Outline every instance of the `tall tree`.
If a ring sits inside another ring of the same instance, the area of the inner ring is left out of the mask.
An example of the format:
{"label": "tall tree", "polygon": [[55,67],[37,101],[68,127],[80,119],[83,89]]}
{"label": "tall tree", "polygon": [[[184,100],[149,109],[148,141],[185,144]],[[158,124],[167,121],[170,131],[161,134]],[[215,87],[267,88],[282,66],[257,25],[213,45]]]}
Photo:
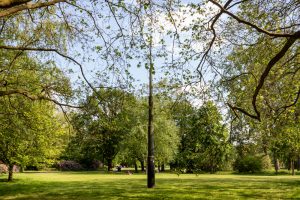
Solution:
{"label": "tall tree", "polygon": [[189,172],[208,171],[212,173],[216,172],[218,170],[222,169],[222,165],[226,164],[226,160],[230,154],[231,146],[228,141],[228,137],[226,128],[221,122],[222,118],[220,113],[215,105],[211,102],[206,102],[189,117],[189,125],[185,134],[181,136],[181,144],[177,158],[177,163],[174,164],[178,166],[177,167],[185,169]]}
{"label": "tall tree", "polygon": [[[279,133],[283,130],[284,124],[288,124],[293,125],[294,121],[292,113],[297,113],[298,102],[299,76],[297,63],[299,58],[298,57],[299,45],[295,44],[292,48],[285,52],[285,54],[272,68],[264,82],[264,87],[261,88],[255,103],[259,111],[259,115],[262,122],[257,123],[249,118],[257,118],[249,116],[243,117],[236,111],[239,108],[243,108],[248,111],[252,109],[253,105],[253,94],[259,81],[259,78],[264,71],[269,62],[281,48],[284,41],[267,37],[268,36],[260,35],[248,43],[244,43],[236,46],[226,58],[226,62],[221,66],[225,76],[221,80],[222,85],[228,93],[227,97],[228,101],[228,105],[232,108],[232,114],[235,121],[233,124],[240,127],[239,134],[239,139],[243,142],[251,140],[260,145],[265,155],[269,154],[271,149],[273,154],[274,160],[278,160],[281,153],[279,152],[280,140],[274,143],[274,139],[285,132]],[[275,144],[279,145],[277,148]]]}
{"label": "tall tree", "polygon": [[[166,164],[173,160],[177,152],[179,140],[178,129],[174,121],[169,114],[168,107],[161,102],[160,100],[156,99],[156,106],[154,111],[156,116],[153,121],[153,125],[155,128],[155,133],[154,138],[155,142],[155,146],[154,148],[157,162],[157,166],[161,165]],[[135,116],[137,119],[136,123],[131,130],[129,135],[124,140],[122,146],[122,156],[125,160],[131,160],[135,163],[137,161],[141,162],[141,166],[147,158],[147,119],[146,105],[144,99],[139,103],[139,107],[137,107],[135,113],[139,113]]]}
{"label": "tall tree", "polygon": [[[117,89],[105,89],[103,88],[87,97],[84,109],[74,113],[72,119],[73,124],[76,132],[75,140],[78,142],[74,144],[80,146],[79,150],[84,157],[79,159],[95,159],[103,161],[106,161],[109,172],[112,168],[113,160],[119,151],[120,149],[120,143],[127,135],[130,131],[134,120],[134,116],[131,111],[135,104],[135,100],[134,96],[124,91]],[[98,97],[102,97],[100,101]],[[70,148],[71,152],[72,148]]]}
{"label": "tall tree", "polygon": [[[7,62],[13,55],[8,52],[1,51],[2,63],[3,68],[0,74],[1,82],[1,92],[2,96],[0,99],[2,106],[0,110],[0,118],[1,127],[0,131],[1,137],[1,158],[9,167],[9,180],[12,180],[12,167],[15,163],[24,167],[29,163],[36,164],[39,162],[46,162],[51,156],[48,152],[54,152],[53,159],[57,154],[57,150],[62,149],[56,145],[62,145],[60,135],[64,132],[63,125],[55,117],[56,108],[51,104],[57,102],[54,97],[58,98],[60,95],[66,96],[66,100],[71,94],[69,86],[69,82],[62,72],[53,65],[51,66],[38,64],[37,61],[24,54],[20,56],[18,60],[12,63]],[[54,148],[48,148],[49,145]],[[22,67],[26,64],[26,68]]]}
{"label": "tall tree", "polygon": [[32,102],[24,97],[15,97],[9,97],[1,98],[0,121],[1,126],[0,131],[0,136],[1,140],[0,145],[0,158],[4,163],[8,165],[9,172],[8,181],[13,180],[13,166],[18,165],[24,167],[27,165],[33,165],[37,166],[42,163],[47,164],[53,163],[53,159],[57,158],[64,144],[63,140],[67,131],[56,117],[55,114],[55,107],[49,103],[41,102]]}

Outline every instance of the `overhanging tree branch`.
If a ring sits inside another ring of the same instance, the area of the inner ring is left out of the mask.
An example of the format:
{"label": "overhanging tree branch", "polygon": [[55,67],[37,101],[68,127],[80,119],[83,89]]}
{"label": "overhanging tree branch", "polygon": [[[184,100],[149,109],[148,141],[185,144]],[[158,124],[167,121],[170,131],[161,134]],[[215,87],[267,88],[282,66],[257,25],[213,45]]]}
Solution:
{"label": "overhanging tree branch", "polygon": [[22,89],[13,89],[11,90],[0,90],[0,97],[3,96],[7,96],[11,95],[16,94],[22,95],[34,101],[39,100],[43,100],[50,101],[57,105],[62,106],[64,106],[74,108],[82,108],[82,106],[68,105],[70,104],[61,103],[56,100],[46,96],[42,95],[36,95],[30,94],[30,92],[26,90]]}
{"label": "overhanging tree branch", "polygon": [[[259,92],[263,86],[264,83],[269,73],[274,66],[286,53],[292,45],[296,42],[297,38],[296,37],[292,37],[288,39],[283,47],[269,62],[266,68],[261,76],[258,84],[254,92],[253,98],[252,99],[252,103],[254,110],[257,115],[258,119],[260,119],[260,114],[258,110],[256,105],[257,99]],[[299,30],[296,34],[300,35],[300,31]]]}
{"label": "overhanging tree branch", "polygon": [[0,49],[12,50],[31,51],[39,51],[50,52],[54,52],[59,55],[73,62],[80,67],[81,74],[86,82],[93,91],[97,94],[97,91],[87,79],[85,75],[83,70],[83,66],[77,61],[73,58],[69,56],[62,53],[56,49],[48,48],[36,47],[38,48],[31,47],[13,46],[8,46],[0,45]]}
{"label": "overhanging tree branch", "polygon": [[234,106],[228,103],[227,104],[230,108],[230,110],[231,108],[237,117],[238,117],[237,113],[234,111],[237,110],[250,117],[254,119],[256,119],[260,121],[260,118],[259,117],[248,112],[244,109],[239,107]]}
{"label": "overhanging tree branch", "polygon": [[31,10],[39,8],[46,7],[54,5],[58,3],[66,2],[66,0],[51,0],[53,1],[41,2],[31,4],[29,3],[24,3],[25,2],[30,2],[28,1],[22,1],[24,2],[22,4],[14,6],[12,5],[14,4],[10,5],[13,7],[10,7],[7,9],[1,10],[0,13],[0,18],[6,17],[24,10]]}
{"label": "overhanging tree branch", "polygon": [[32,0],[0,0],[0,8],[10,8],[14,6],[26,3]]}
{"label": "overhanging tree branch", "polygon": [[[270,36],[277,37],[293,37],[300,38],[300,35],[295,33],[296,34],[290,33],[278,33],[270,32],[261,28],[254,24],[244,20],[240,18],[234,14],[228,11],[224,5],[224,7],[220,4],[214,0],[210,0],[208,1],[212,3],[217,6],[218,6],[222,13],[225,13],[236,20],[240,23],[247,25],[253,28],[257,31],[261,33],[263,33]],[[216,16],[216,18],[220,18],[218,17]]]}
{"label": "overhanging tree branch", "polygon": [[295,105],[296,105],[296,104],[300,98],[300,87],[296,95],[296,97],[292,103],[288,105],[286,105],[278,109],[278,110],[281,109],[286,110],[286,109]]}
{"label": "overhanging tree branch", "polygon": [[[286,53],[289,49],[297,40],[297,38],[295,37],[290,37],[286,42],[282,49],[270,60],[267,66],[263,72],[259,80],[258,84],[255,89],[252,99],[252,105],[255,112],[255,115],[253,115],[243,109],[238,107],[230,106],[230,108],[238,110],[243,113],[252,118],[257,119],[260,121],[261,119],[260,112],[258,111],[257,104],[257,98],[260,91],[263,86],[266,79],[269,74],[269,73],[274,66]],[[300,35],[300,31],[299,31],[295,33]]]}
{"label": "overhanging tree branch", "polygon": [[[211,41],[208,46],[207,50],[204,53],[198,65],[197,70],[201,75],[202,77],[202,72],[201,72],[202,70],[201,69],[203,65],[205,62],[205,60],[208,55],[208,54],[210,51],[215,41],[217,36],[216,33],[214,26],[217,21],[223,13],[225,11],[221,10],[214,18],[210,27],[212,31],[213,35],[213,37]],[[229,0],[225,3],[224,8],[226,9],[230,4],[233,0]]]}
{"label": "overhanging tree branch", "polygon": [[[220,9],[220,13],[215,16],[212,24],[211,29],[214,35],[212,40],[209,45],[209,47],[202,58],[204,59],[210,50],[213,43],[216,37],[216,34],[213,25],[220,17],[221,14],[224,13],[228,15],[232,18],[236,20],[236,21],[252,28],[259,33],[262,33],[269,36],[277,38],[287,38],[287,40],[282,48],[268,63],[261,76],[255,89],[254,93],[252,97],[252,104],[255,114],[252,114],[242,108],[233,106],[228,104],[231,109],[239,111],[252,118],[256,119],[260,121],[261,119],[260,113],[257,107],[257,98],[261,89],[262,89],[263,85],[271,70],[276,64],[287,52],[300,37],[300,30],[292,33],[288,33],[282,32],[281,33],[268,31],[248,21],[244,20],[237,16],[233,13],[228,10],[229,6],[223,6],[215,0],[208,0],[215,5]],[[200,63],[204,61],[203,60],[202,59]],[[242,2],[244,1],[239,1]]]}

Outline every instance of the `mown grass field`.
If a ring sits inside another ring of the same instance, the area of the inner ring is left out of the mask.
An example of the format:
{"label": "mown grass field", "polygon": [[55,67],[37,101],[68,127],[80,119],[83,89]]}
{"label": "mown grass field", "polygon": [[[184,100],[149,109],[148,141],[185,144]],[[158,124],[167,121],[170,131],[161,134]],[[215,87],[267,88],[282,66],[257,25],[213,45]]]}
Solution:
{"label": "mown grass field", "polygon": [[106,174],[99,172],[50,172],[48,173],[19,173],[14,175],[15,181],[10,183],[6,182],[6,176],[0,175],[0,199],[54,199],[58,200],[63,199],[80,199],[84,200],[95,199],[99,200],[106,199],[283,199],[300,198],[300,176],[281,175],[275,176],[269,176],[221,174],[202,174],[197,176],[192,174],[186,174],[178,176],[175,174],[156,174],[156,187],[153,189],[146,189],[146,174],[138,174],[128,175],[124,173],[120,174]]}

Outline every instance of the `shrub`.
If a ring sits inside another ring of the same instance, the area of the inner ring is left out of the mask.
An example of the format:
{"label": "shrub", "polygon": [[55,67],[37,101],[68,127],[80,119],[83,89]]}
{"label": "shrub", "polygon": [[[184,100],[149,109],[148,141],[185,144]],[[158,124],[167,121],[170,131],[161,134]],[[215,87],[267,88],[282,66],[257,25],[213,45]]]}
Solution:
{"label": "shrub", "polygon": [[262,171],[263,167],[263,165],[262,158],[258,156],[247,155],[247,156],[240,158],[237,159],[234,164],[234,170],[238,171],[239,172],[252,172],[250,173],[258,172]]}
{"label": "shrub", "polygon": [[84,169],[89,170],[97,170],[101,167],[103,167],[103,163],[101,161],[95,160],[85,159],[80,160],[79,162]]}
{"label": "shrub", "polygon": [[102,166],[103,166],[102,162],[101,162],[97,160],[93,160],[88,167],[89,170],[97,170]]}
{"label": "shrub", "polygon": [[8,171],[8,167],[4,164],[0,164],[0,174],[5,173],[9,172]]}
{"label": "shrub", "polygon": [[266,155],[262,157],[262,169],[266,170],[267,169],[271,169],[272,167],[272,162],[271,158],[267,155]]}
{"label": "shrub", "polygon": [[29,165],[31,166],[26,166],[26,168],[24,169],[31,171],[38,171],[38,167],[36,166]]}
{"label": "shrub", "polygon": [[[4,173],[8,173],[8,166],[4,164],[0,164],[0,174]],[[13,168],[13,172],[20,172],[20,167],[16,165],[14,165]]]}
{"label": "shrub", "polygon": [[82,165],[74,161],[66,160],[68,161],[62,161],[57,164],[57,168],[63,171],[76,171],[81,170],[83,169]]}

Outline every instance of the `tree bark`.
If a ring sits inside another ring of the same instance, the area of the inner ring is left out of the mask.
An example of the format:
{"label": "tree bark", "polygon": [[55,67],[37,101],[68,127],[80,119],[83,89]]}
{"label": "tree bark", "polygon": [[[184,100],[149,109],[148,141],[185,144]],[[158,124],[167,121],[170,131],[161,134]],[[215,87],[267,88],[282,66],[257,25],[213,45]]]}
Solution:
{"label": "tree bark", "polygon": [[294,160],[293,158],[291,161],[291,166],[292,174],[294,177],[295,173]]}
{"label": "tree bark", "polygon": [[164,172],[165,170],[165,164],[163,162],[161,166],[161,171]]}
{"label": "tree bark", "polygon": [[0,2],[0,8],[10,8],[14,6],[26,3],[32,0],[3,0],[1,1]]}
{"label": "tree bark", "polygon": [[147,167],[147,187],[152,189],[155,185],[155,173],[154,154],[154,135],[153,116],[153,84],[152,86],[154,68],[152,58],[152,38],[150,38],[149,51],[149,90],[148,109],[148,148]]}
{"label": "tree bark", "polygon": [[8,182],[12,181],[13,179],[13,169],[14,165],[13,164],[9,164],[8,167],[9,174],[8,175]]}
{"label": "tree bark", "polygon": [[162,164],[158,163],[158,172],[161,172],[161,165]]}
{"label": "tree bark", "polygon": [[22,164],[20,167],[20,172],[23,173],[24,173],[24,166]]}
{"label": "tree bark", "polygon": [[141,171],[144,172],[145,171],[144,160],[142,160],[141,162],[140,160],[141,166]]}
{"label": "tree bark", "polygon": [[135,173],[138,173],[138,167],[136,163],[136,161],[134,165],[135,169]]}
{"label": "tree bark", "polygon": [[107,159],[107,161],[108,165],[107,163],[108,169],[107,167],[108,171],[111,171],[112,169],[112,159]]}
{"label": "tree bark", "polygon": [[279,162],[277,158],[275,158],[274,163],[275,161],[274,165],[276,174],[278,174],[279,166]]}
{"label": "tree bark", "polygon": [[300,156],[298,156],[297,161],[297,171],[299,171],[300,169]]}

